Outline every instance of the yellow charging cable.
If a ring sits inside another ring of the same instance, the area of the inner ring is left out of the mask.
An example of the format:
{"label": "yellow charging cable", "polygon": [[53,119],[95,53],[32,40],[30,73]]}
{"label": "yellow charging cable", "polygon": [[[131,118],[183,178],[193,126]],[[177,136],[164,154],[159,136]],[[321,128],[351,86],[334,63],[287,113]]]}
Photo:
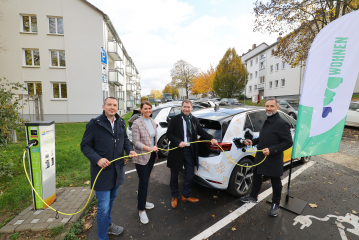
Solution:
{"label": "yellow charging cable", "polygon": [[[23,155],[23,160],[24,170],[27,178],[30,184],[32,189],[41,201],[48,207],[57,213],[59,213],[63,215],[75,215],[83,211],[89,203],[95,184],[100,173],[102,172],[103,168],[99,171],[95,179],[88,199],[84,207],[78,211],[74,213],[64,213],[57,210],[53,208],[45,202],[37,192],[33,186],[29,177],[28,173],[26,169],[25,160],[25,156],[27,149],[25,149]],[[257,166],[262,163],[263,163],[267,156],[259,163],[254,165],[249,166],[241,165],[233,161],[222,148],[222,147],[217,144],[219,148],[223,151],[227,158],[230,159],[233,163],[242,167],[253,167]],[[189,144],[197,143],[202,142],[211,142],[211,140],[204,140],[200,141],[190,142]],[[178,148],[180,147],[175,147],[171,149],[164,149],[158,148],[159,150],[166,151],[170,151]],[[129,156],[124,156],[110,161],[111,163],[118,160],[128,157]],[[150,151],[150,152],[139,154],[136,155],[138,156],[145,155],[150,153],[154,151]],[[247,151],[250,152],[258,152],[263,150],[252,151],[248,151],[253,148],[252,147]]]}

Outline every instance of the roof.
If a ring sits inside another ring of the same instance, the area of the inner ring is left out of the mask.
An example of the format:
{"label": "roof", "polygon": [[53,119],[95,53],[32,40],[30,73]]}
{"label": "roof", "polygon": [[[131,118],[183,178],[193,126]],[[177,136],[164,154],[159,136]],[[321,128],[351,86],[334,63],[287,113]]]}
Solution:
{"label": "roof", "polygon": [[224,106],[226,107],[221,107],[216,111],[212,108],[207,108],[199,110],[196,111],[192,113],[195,117],[200,118],[208,119],[218,121],[220,121],[227,118],[242,112],[244,112],[256,109],[263,109],[263,107],[243,106]]}

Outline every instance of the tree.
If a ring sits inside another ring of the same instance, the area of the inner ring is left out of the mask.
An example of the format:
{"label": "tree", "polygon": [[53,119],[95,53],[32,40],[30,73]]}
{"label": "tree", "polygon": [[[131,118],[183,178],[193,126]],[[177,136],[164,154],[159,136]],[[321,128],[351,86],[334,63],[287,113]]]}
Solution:
{"label": "tree", "polygon": [[211,64],[210,67],[207,71],[204,71],[200,72],[198,76],[194,78],[193,83],[193,87],[191,93],[194,94],[206,94],[208,93],[212,95],[213,98],[215,96],[215,92],[213,89],[213,80],[216,74],[216,70],[215,69]]}
{"label": "tree", "polygon": [[215,76],[213,82],[213,88],[217,95],[223,98],[229,98],[240,95],[243,91],[247,82],[247,78],[248,74],[244,65],[241,59],[236,52],[234,48],[229,48],[226,52],[222,59],[217,67]]}
{"label": "tree", "polygon": [[151,90],[151,91],[150,95],[154,95],[155,97],[155,99],[161,99],[162,97],[162,93],[158,90]]}
{"label": "tree", "polygon": [[186,96],[188,100],[188,94],[191,89],[192,89],[194,76],[195,77],[198,73],[198,69],[193,66],[185,61],[183,60],[179,60],[174,66],[171,70],[171,76],[176,88],[184,88],[186,92]]}
{"label": "tree", "polygon": [[162,92],[163,93],[170,93],[172,94],[172,98],[174,98],[175,94],[178,97],[180,97],[178,89],[175,87],[173,87],[169,84],[167,84]]}
{"label": "tree", "polygon": [[270,34],[276,32],[282,35],[285,33],[289,33],[278,41],[277,48],[273,53],[274,55],[282,58],[285,62],[289,63],[292,67],[304,65],[308,55],[309,50],[314,39],[321,29],[331,22],[338,18],[359,8],[359,0],[319,0],[270,0],[267,4],[257,0],[255,4],[254,12],[256,17],[254,31],[258,31]]}

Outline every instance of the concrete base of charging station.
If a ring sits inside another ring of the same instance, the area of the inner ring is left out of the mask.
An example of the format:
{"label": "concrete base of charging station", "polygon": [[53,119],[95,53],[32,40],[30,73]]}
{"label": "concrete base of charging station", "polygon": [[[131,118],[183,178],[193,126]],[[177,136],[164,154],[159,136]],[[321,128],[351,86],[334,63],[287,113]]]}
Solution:
{"label": "concrete base of charging station", "polygon": [[[49,208],[42,210],[34,210],[32,205],[21,212],[18,216],[13,219],[0,229],[0,232],[6,233],[10,233],[24,231],[40,231],[50,229],[56,227],[60,225],[67,225],[71,226],[71,224],[77,221],[82,215],[89,206],[89,205],[80,213],[71,216],[59,214],[59,218],[57,220],[55,217],[57,213]],[[52,204],[50,206],[59,211],[66,213],[74,213],[78,211],[84,207],[89,197],[91,191],[90,187],[68,187],[64,188],[61,188],[56,191],[56,201]],[[89,204],[95,195],[94,191],[90,199]],[[66,234],[70,229],[65,226],[64,230],[67,229]]]}

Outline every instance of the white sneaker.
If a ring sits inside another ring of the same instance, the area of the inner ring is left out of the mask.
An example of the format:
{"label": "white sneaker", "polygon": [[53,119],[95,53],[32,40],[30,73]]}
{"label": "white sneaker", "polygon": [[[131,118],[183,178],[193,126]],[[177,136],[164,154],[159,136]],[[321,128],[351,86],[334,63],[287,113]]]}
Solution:
{"label": "white sneaker", "polygon": [[146,211],[140,212],[142,211],[139,211],[139,215],[141,223],[146,224],[150,221],[149,220],[147,216]]}
{"label": "white sneaker", "polygon": [[154,208],[154,204],[152,203],[146,202],[145,208],[148,209],[153,209]]}

